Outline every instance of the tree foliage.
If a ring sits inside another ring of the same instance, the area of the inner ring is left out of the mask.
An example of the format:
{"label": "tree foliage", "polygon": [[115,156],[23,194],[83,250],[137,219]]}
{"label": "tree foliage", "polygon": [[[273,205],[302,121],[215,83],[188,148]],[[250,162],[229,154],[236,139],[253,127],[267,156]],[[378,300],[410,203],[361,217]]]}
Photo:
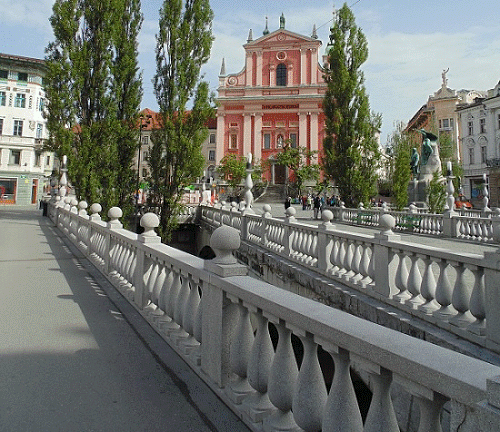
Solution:
{"label": "tree foliage", "polygon": [[411,170],[410,166],[411,152],[414,146],[411,135],[404,131],[404,124],[400,122],[390,138],[389,147],[391,156],[390,181],[392,188],[392,193],[395,205],[398,210],[401,210],[408,205],[408,188],[411,178]]}
{"label": "tree foliage", "polygon": [[130,206],[132,190],[130,181],[134,178],[132,162],[135,153],[137,132],[134,128],[142,95],[142,86],[137,64],[137,39],[142,23],[139,0],[56,0],[53,6],[53,13],[50,19],[55,39],[46,49],[46,61],[48,72],[45,78],[45,88],[48,101],[47,124],[49,131],[48,149],[56,152],[57,156],[68,155],[68,174],[78,198],[91,202],[100,202],[105,211],[116,204],[122,207]]}
{"label": "tree foliage", "polygon": [[234,154],[226,154],[221,160],[219,165],[217,168],[218,175],[225,180],[231,188],[235,188],[241,184],[246,175],[246,167],[247,159],[242,156],[238,156]]}
{"label": "tree foliage", "polygon": [[305,181],[312,180],[318,182],[320,174],[320,170],[319,165],[314,162],[317,157],[318,151],[312,151],[304,147],[291,147],[287,142],[280,153],[276,154],[277,164],[287,167],[292,173],[296,188],[299,195],[301,194],[302,187]]}
{"label": "tree foliage", "polygon": [[428,200],[429,212],[437,214],[442,213],[444,209],[446,197],[446,187],[445,183],[442,178],[440,178],[437,172],[433,172],[433,177],[426,189],[427,199]]}
{"label": "tree foliage", "polygon": [[325,175],[336,183],[342,200],[349,206],[356,205],[361,202],[367,204],[376,191],[376,171],[379,158],[379,150],[376,136],[381,126],[381,116],[370,112],[369,99],[364,86],[364,75],[360,68],[368,57],[367,41],[362,31],[356,26],[354,16],[348,6],[345,4],[338,12],[330,34],[328,61],[324,77],[327,83],[327,89],[323,104],[326,120],[326,132],[322,162]]}
{"label": "tree foliage", "polygon": [[[182,194],[184,187],[201,175],[204,160],[201,150],[201,144],[208,135],[208,131],[205,125],[208,118],[214,115],[214,109],[211,103],[208,84],[200,80],[200,68],[208,61],[213,40],[211,24],[212,25],[213,14],[208,0],[165,0],[160,10],[159,31],[156,37],[156,74],[154,78],[155,93],[160,110],[159,116],[160,126],[151,136],[152,146],[149,159],[151,175],[149,204],[159,209],[160,221],[159,232],[164,241],[170,241],[172,231],[177,224],[177,216],[182,205]],[[187,104],[191,99],[193,104],[191,111],[187,112]]]}

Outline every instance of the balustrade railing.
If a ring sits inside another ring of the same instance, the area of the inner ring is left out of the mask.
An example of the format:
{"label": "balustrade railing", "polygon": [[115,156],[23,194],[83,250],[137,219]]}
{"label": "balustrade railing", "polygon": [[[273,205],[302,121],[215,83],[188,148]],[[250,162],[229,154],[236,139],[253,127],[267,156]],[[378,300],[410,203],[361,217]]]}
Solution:
{"label": "balustrade railing", "polygon": [[[231,253],[239,247],[239,233],[227,224],[214,231],[211,242],[218,257],[208,262],[162,244],[153,229],[159,224],[155,214],[146,214],[140,221],[145,230],[141,236],[124,230],[119,221],[121,210],[114,208],[109,211],[107,224],[99,219],[99,205],[91,206],[91,216],[76,212],[71,203],[55,206],[52,202],[49,215],[62,232],[81,250],[157,331],[243,420],[253,431],[354,431],[394,432],[405,429],[392,406],[391,389],[396,384],[417,401],[420,411],[418,431],[442,431],[441,419],[444,408],[450,413],[450,431],[500,431],[500,368],[492,365],[382,327],[247,276],[245,267],[237,264]],[[327,221],[318,229],[296,223],[290,213],[286,222],[254,215],[238,216],[233,210],[229,220],[250,238],[280,253],[290,254],[291,258],[369,290],[379,290],[379,265],[398,268],[392,292],[398,301],[445,315],[450,311],[455,319],[480,328],[485,318],[480,306],[485,277],[490,278],[494,265],[480,263],[479,258],[471,255],[462,259],[439,250],[426,252],[397,240],[387,216],[380,217],[383,232],[374,237],[345,234],[337,230]],[[351,376],[351,370],[355,370],[372,392],[371,402],[364,419]],[[203,207],[203,220],[213,222],[218,211],[222,222],[229,212]],[[470,299],[462,280],[472,276],[465,271],[470,271],[475,281]],[[437,271],[445,289],[438,296],[433,278]],[[335,366],[326,370],[322,358],[329,355]],[[450,277],[451,267],[456,270],[456,278]],[[457,289],[449,291],[453,282]],[[277,244],[286,245],[279,251]]]}
{"label": "balustrade railing", "polygon": [[[240,230],[242,239],[331,278],[428,322],[476,343],[484,345],[492,344],[491,348],[500,353],[500,338],[489,324],[496,323],[497,311],[487,305],[486,297],[496,297],[496,287],[500,280],[500,274],[495,263],[500,253],[489,253],[487,260],[483,254],[450,251],[401,240],[400,236],[394,233],[400,213],[396,213],[396,219],[388,213],[378,213],[378,222],[382,231],[374,235],[348,232],[337,228],[331,223],[332,213],[327,210],[323,212],[323,222],[318,227],[300,223],[294,218],[295,208],[288,208],[284,220],[272,218],[269,209],[261,216],[240,213],[236,210],[202,207],[202,221],[217,227],[214,215],[218,213],[223,222],[230,213],[230,225]],[[419,230],[428,232],[440,230],[447,220],[420,212]],[[487,220],[490,227],[500,218],[496,215]],[[489,233],[484,232],[483,237],[493,238],[491,227]],[[484,281],[487,273],[489,282]]]}

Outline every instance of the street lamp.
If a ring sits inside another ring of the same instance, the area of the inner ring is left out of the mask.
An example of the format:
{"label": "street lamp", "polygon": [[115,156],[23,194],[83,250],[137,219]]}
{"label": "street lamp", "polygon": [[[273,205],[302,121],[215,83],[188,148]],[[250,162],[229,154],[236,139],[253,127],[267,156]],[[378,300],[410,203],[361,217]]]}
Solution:
{"label": "street lamp", "polygon": [[140,220],[139,201],[140,179],[141,156],[142,140],[142,130],[150,124],[151,120],[151,115],[145,115],[141,114],[139,117],[139,141],[137,161],[137,173],[136,196],[135,202],[136,210],[136,232],[138,233],[140,229]]}

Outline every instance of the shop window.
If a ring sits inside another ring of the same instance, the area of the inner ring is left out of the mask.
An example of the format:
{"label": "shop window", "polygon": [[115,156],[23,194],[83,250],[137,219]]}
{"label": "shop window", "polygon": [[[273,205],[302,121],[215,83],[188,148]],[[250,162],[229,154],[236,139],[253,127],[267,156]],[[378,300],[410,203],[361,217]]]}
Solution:
{"label": "shop window", "polygon": [[15,204],[15,194],[17,183],[16,179],[4,179],[0,178],[0,202],[4,203],[8,203]]}
{"label": "shop window", "polygon": [[276,85],[279,86],[286,86],[287,84],[287,68],[285,64],[282,63],[277,66],[276,73]]}

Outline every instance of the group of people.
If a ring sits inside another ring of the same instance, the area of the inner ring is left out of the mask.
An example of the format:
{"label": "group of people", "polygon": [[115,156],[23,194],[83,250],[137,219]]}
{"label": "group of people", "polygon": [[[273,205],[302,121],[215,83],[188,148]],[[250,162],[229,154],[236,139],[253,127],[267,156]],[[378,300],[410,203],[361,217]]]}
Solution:
{"label": "group of people", "polygon": [[[329,198],[318,194],[314,195],[308,194],[310,195],[304,195],[297,200],[302,204],[302,210],[313,210],[313,218],[316,219],[321,218],[322,210],[327,206],[336,206],[340,204],[340,201],[338,197],[333,195]],[[285,201],[285,210],[290,207],[292,202],[291,197],[287,197]]]}

